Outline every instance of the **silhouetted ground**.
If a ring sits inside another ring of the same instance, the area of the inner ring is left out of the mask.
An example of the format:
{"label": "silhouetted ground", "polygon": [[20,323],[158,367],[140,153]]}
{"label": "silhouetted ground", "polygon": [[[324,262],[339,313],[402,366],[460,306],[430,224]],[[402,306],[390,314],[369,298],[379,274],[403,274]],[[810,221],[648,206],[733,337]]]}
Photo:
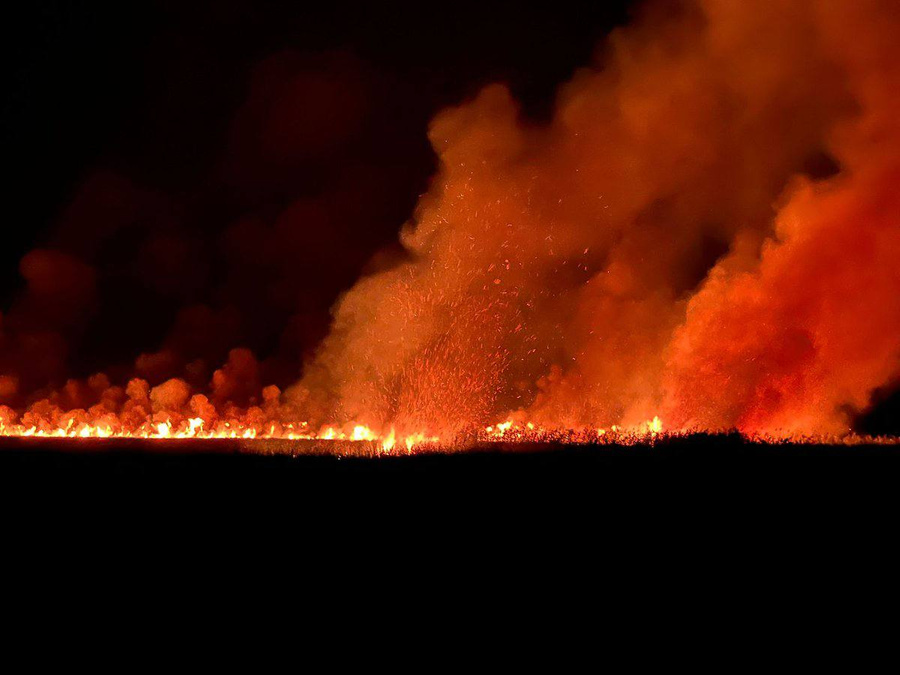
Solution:
{"label": "silhouetted ground", "polygon": [[569,474],[583,478],[602,478],[602,472],[614,470],[679,473],[698,471],[706,474],[802,467],[817,470],[827,467],[846,474],[862,464],[900,462],[900,445],[863,444],[859,445],[769,444],[749,441],[737,435],[699,435],[635,445],[568,445],[549,443],[484,443],[459,451],[429,451],[413,454],[382,455],[374,445],[331,441],[154,440],[0,438],[0,472],[3,476],[60,474],[80,477],[110,475],[151,476],[168,480],[197,475],[223,476],[235,479],[277,474],[286,478],[300,476],[385,475],[482,476],[526,476],[541,478]]}
{"label": "silhouetted ground", "polygon": [[[829,538],[834,531],[875,531],[876,536],[893,538],[893,529],[881,531],[879,518],[892,517],[900,505],[900,446],[768,445],[748,442],[738,436],[695,436],[636,446],[566,446],[543,444],[494,444],[459,453],[370,458],[324,454],[336,448],[329,442],[292,443],[296,454],[248,452],[246,447],[266,451],[284,450],[285,443],[221,441],[85,441],[34,439],[0,439],[0,511],[7,524],[53,542],[63,533],[71,542],[66,556],[81,555],[81,532],[99,522],[112,527],[106,541],[145,536],[148,531],[169,539],[176,531],[186,546],[200,546],[213,531],[230,542],[238,531],[256,537],[270,531],[288,549],[271,565],[284,574],[299,558],[314,560],[337,540],[360,549],[345,563],[376,573],[392,529],[401,529],[403,546],[412,550],[409,566],[418,565],[415,552],[427,540],[431,548],[449,546],[447,537],[474,542],[475,548],[502,549],[513,531],[526,541],[578,539],[592,561],[629,554],[611,540],[622,535],[635,546],[664,542],[666,560],[685,555],[685,532],[702,524],[707,547],[744,541],[747,534],[798,547],[813,529]],[[543,546],[537,555],[554,558],[556,549]],[[649,559],[642,562],[651,567],[666,561]],[[239,555],[254,557],[252,548]]]}

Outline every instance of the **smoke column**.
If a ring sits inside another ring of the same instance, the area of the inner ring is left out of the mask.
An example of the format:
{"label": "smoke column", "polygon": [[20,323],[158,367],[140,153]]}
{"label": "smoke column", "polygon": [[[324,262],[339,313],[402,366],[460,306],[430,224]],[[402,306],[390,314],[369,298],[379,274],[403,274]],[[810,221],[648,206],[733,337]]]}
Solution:
{"label": "smoke column", "polygon": [[851,415],[868,407],[872,391],[900,374],[900,91],[900,7],[889,0],[773,0],[751,3],[707,1],[647,4],[632,26],[613,33],[592,67],[579,72],[560,90],[553,120],[543,125],[524,120],[507,88],[490,85],[473,100],[435,117],[429,135],[441,167],[400,236],[407,258],[364,277],[335,305],[333,329],[285,400],[312,420],[348,420],[448,432],[511,413],[554,426],[629,424],[660,414],[668,428],[739,429],[748,433],[845,431]]}

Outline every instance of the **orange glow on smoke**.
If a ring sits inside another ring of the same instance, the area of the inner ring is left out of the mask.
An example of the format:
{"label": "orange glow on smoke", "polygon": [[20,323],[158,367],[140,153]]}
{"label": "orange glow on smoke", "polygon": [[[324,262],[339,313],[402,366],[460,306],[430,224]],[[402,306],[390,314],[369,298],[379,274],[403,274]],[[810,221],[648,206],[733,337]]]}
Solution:
{"label": "orange glow on smoke", "polygon": [[[856,442],[850,428],[881,391],[900,382],[900,4],[893,0],[773,0],[755,3],[725,0],[649,3],[641,20],[614,33],[596,64],[579,72],[560,90],[552,116],[545,123],[524,118],[509,88],[498,84],[435,116],[428,133],[440,167],[400,236],[403,254],[377,257],[333,309],[333,328],[287,390],[262,386],[262,368],[248,349],[235,349],[209,380],[212,363],[196,369],[165,350],[139,357],[134,372],[143,376],[117,387],[104,374],[37,392],[19,392],[14,365],[0,379],[0,412],[0,435],[21,437],[288,440],[367,444],[386,454],[481,443],[647,443],[693,432],[731,432],[771,440]],[[68,255],[36,250],[21,263],[28,290],[19,313],[77,319],[79,298],[93,298],[95,270]],[[18,360],[38,362],[59,351],[47,331],[23,341]],[[151,365],[173,363],[158,377]]]}

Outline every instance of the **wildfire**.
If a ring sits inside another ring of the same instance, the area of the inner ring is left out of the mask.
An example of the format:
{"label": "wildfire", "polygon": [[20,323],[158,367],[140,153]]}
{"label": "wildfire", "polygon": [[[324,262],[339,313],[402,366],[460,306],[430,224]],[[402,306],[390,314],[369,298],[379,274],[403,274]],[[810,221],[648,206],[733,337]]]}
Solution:
{"label": "wildfire", "polygon": [[[212,421],[199,417],[166,416],[146,419],[141,424],[130,424],[119,415],[108,414],[94,420],[83,410],[51,414],[42,418],[30,413],[19,419],[11,409],[3,407],[0,411],[0,437],[92,439],[136,439],[159,440],[206,439],[309,441],[315,440],[373,444],[386,454],[401,450],[412,454],[417,448],[450,446],[458,443],[460,438],[445,438],[426,431],[399,433],[393,425],[381,431],[364,424],[327,425],[315,430],[306,422],[257,421],[238,416]],[[597,442],[623,443],[651,440],[663,433],[659,416],[641,425],[625,430],[613,425],[610,431],[603,429],[552,429],[511,419],[468,432],[464,440],[470,443],[551,442],[574,443]]]}
{"label": "wildfire", "polygon": [[[898,443],[898,439],[855,436],[850,429],[900,383],[900,40],[900,2],[773,0],[763,3],[687,0],[677,13],[660,0],[630,28],[622,25],[595,64],[580,70],[555,98],[550,120],[533,120],[504,85],[493,85],[435,116],[428,129],[437,171],[394,245],[373,256],[356,284],[346,287],[345,272],[363,265],[367,236],[354,242],[352,256],[335,255],[336,244],[373,227],[395,200],[366,202],[392,185],[394,171],[377,177],[376,145],[349,151],[362,127],[349,124],[345,157],[353,170],[327,171],[322,181],[288,187],[320,154],[301,142],[321,136],[310,124],[331,115],[292,116],[294,100],[315,106],[319,85],[304,93],[291,60],[261,69],[273,101],[250,100],[234,125],[224,174],[168,197],[118,179],[91,181],[63,216],[59,231],[21,259],[22,289],[0,313],[0,402],[0,436],[24,438],[185,440],[228,439],[253,450],[318,442],[327,450],[352,444],[378,455],[537,443],[596,445],[653,444],[691,434],[741,433],[749,441],[807,443]],[[213,304],[182,307],[154,350],[83,380],[64,379],[93,363],[107,341],[125,335],[94,315],[121,303],[104,285],[126,280],[121,300],[152,318],[142,298],[208,300]],[[338,294],[330,330],[316,346],[318,308]],[[225,187],[260,197],[217,206],[207,215],[195,210],[215,203]],[[190,225],[195,220],[228,226],[221,234]],[[229,273],[195,274],[221,260]],[[368,120],[370,87],[358,96]],[[334,275],[319,273],[339,258],[342,265]],[[295,304],[296,314],[273,316]],[[225,345],[241,336],[250,345]]]}
{"label": "wildfire", "polygon": [[306,422],[283,424],[272,423],[263,428],[248,426],[237,419],[219,423],[209,429],[202,418],[189,418],[179,422],[169,419],[158,423],[148,422],[132,429],[123,426],[119,423],[74,423],[71,418],[63,425],[55,426],[51,423],[26,425],[19,423],[10,424],[0,420],[0,437],[123,439],[169,440],[176,439],[253,439],[350,441],[355,442],[374,442],[379,444],[385,452],[390,452],[398,442],[410,452],[415,446],[425,443],[439,443],[439,437],[418,433],[398,437],[393,429],[382,435],[363,424],[352,424],[348,432],[330,425],[317,432],[311,432]]}
{"label": "wildfire", "polygon": [[483,441],[508,442],[551,442],[575,444],[623,444],[628,445],[638,443],[651,442],[661,436],[670,436],[683,435],[683,432],[674,431],[664,432],[662,422],[657,415],[650,420],[634,426],[624,427],[613,425],[608,429],[600,427],[588,427],[576,429],[543,427],[530,422],[520,422],[511,419],[485,427],[480,437]]}
{"label": "wildfire", "polygon": [[399,435],[393,427],[382,434],[364,424],[357,423],[341,426],[327,425],[314,432],[307,422],[290,423],[270,422],[260,424],[235,417],[225,421],[219,420],[212,424],[200,417],[194,417],[179,419],[172,417],[157,421],[148,420],[136,426],[128,426],[122,419],[111,415],[105,420],[75,421],[81,411],[73,411],[55,420],[45,419],[29,424],[22,421],[13,421],[14,413],[7,408],[0,417],[0,437],[92,439],[135,439],[158,440],[204,439],[307,441],[316,440],[375,444],[385,453],[390,453],[399,447],[411,452],[418,446],[439,444],[441,439],[436,435],[419,432]]}
{"label": "wildfire", "polygon": [[[437,449],[446,451],[480,445],[542,443],[590,445],[632,445],[654,443],[658,440],[690,435],[693,431],[665,429],[659,415],[634,426],[613,425],[609,427],[553,428],[511,418],[449,438],[423,431],[399,433],[393,425],[382,431],[361,423],[322,426],[316,431],[306,422],[257,421],[238,416],[212,421],[199,417],[170,416],[163,419],[149,419],[140,424],[129,426],[121,417],[111,414],[100,420],[83,419],[85,410],[74,411],[46,419],[35,420],[31,415],[18,420],[10,409],[0,407],[0,437],[67,439],[84,439],[203,440],[282,441],[326,441],[334,444],[327,447],[336,451],[344,443],[373,448],[376,454],[414,453]],[[849,433],[841,436],[754,435],[744,435],[748,440],[757,442],[830,443],[856,444],[861,443],[895,444],[900,438],[861,436]],[[264,452],[266,445],[260,444],[257,449]],[[252,450],[255,443],[243,446]]]}

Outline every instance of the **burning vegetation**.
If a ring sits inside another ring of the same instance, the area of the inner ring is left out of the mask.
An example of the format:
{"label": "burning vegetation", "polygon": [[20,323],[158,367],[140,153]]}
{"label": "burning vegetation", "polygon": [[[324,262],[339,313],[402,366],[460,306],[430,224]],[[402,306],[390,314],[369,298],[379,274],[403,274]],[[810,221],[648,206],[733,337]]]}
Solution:
{"label": "burning vegetation", "polygon": [[[90,244],[68,245],[74,234],[62,226],[54,247],[29,252],[20,267],[27,286],[5,318],[0,346],[0,434],[13,436],[332,439],[372,442],[386,452],[496,440],[627,443],[668,434],[737,430],[746,436],[782,440],[850,438],[852,419],[869,407],[874,392],[900,377],[900,5],[890,0],[776,0],[758,3],[699,1],[647,4],[633,25],[614,31],[592,67],[581,70],[560,89],[552,120],[541,124],[524,119],[507,87],[492,84],[468,102],[438,114],[429,131],[440,169],[399,236],[402,250],[380,254],[333,308],[333,325],[292,385],[265,387],[267,368],[248,349],[231,349],[225,364],[210,375],[196,345],[221,340],[234,321],[228,310],[196,306],[183,311],[161,350],[139,356],[134,366],[55,386],[71,357],[67,344],[84,336],[99,293]],[[261,152],[286,153],[294,141],[313,152],[336,153],[362,123],[357,102],[333,82],[358,77],[354,66],[338,60],[329,78],[271,62],[235,124],[235,138],[247,124],[265,130]],[[288,298],[296,246],[321,246],[318,257],[340,256],[339,241],[303,241],[303,233],[327,224],[331,208],[309,200],[293,204],[267,224],[245,219],[230,228],[224,246],[245,264],[285,270],[267,292]],[[192,242],[172,233],[143,243],[140,257],[162,290],[193,282]],[[300,134],[290,122],[291,108],[269,109],[279,67],[345,114],[337,118],[304,112]],[[88,187],[127,219],[176,217],[146,194],[105,177]],[[327,198],[349,218],[364,218],[366,193],[378,190],[362,173]],[[240,161],[224,167],[251,166],[247,143],[235,141]],[[333,124],[331,136],[313,133],[316,124]],[[284,339],[303,328],[300,310]],[[358,176],[368,189],[354,195]],[[245,292],[225,283],[223,294]]]}

